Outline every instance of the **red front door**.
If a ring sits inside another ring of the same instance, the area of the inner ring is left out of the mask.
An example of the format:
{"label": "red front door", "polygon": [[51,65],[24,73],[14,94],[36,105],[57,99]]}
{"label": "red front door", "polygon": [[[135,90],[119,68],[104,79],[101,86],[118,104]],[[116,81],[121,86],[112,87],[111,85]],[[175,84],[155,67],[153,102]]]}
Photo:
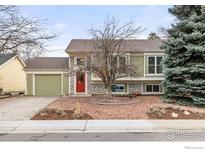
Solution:
{"label": "red front door", "polygon": [[77,72],[76,75],[76,92],[85,92],[85,73],[83,72]]}

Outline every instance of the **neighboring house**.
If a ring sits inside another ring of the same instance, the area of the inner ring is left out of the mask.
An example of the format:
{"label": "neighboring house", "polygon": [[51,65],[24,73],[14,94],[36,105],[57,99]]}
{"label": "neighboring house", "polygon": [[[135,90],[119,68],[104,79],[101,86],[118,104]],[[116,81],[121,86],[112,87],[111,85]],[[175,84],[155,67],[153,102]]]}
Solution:
{"label": "neighboring house", "polygon": [[26,90],[26,75],[24,70],[25,64],[24,62],[18,54],[0,54],[0,88],[3,88],[3,92],[5,93],[18,92],[25,92]]}
{"label": "neighboring house", "polygon": [[[27,65],[26,69],[27,77],[27,95],[56,95],[85,95],[100,94],[104,94],[105,92],[104,86],[99,77],[94,74],[87,72],[77,72],[73,75],[68,74],[69,70],[74,70],[76,65],[84,63],[88,55],[87,53],[91,53],[94,51],[93,46],[92,40],[88,39],[72,39],[66,50],[69,58],[37,58]],[[115,84],[112,85],[113,94],[126,94],[130,93],[134,91],[138,91],[142,94],[163,94],[163,88],[160,82],[164,80],[163,68],[162,61],[164,56],[163,52],[160,48],[163,40],[126,40],[126,50],[127,48],[125,59],[122,61],[127,62],[134,64],[137,68],[137,75],[131,74],[129,76],[121,78],[116,80]],[[118,58],[118,63],[120,62]]]}

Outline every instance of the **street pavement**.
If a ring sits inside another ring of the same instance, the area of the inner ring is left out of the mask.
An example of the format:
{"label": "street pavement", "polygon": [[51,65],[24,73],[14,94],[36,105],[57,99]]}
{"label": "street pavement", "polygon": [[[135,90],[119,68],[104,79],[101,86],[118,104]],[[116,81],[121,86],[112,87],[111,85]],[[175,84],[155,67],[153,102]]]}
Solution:
{"label": "street pavement", "polygon": [[203,132],[193,132],[189,134],[177,134],[170,136],[170,134],[166,132],[123,132],[113,133],[115,132],[111,133],[18,133],[0,134],[0,141],[163,141],[167,142],[186,141],[193,141],[191,142],[198,141],[205,141],[205,133]]}

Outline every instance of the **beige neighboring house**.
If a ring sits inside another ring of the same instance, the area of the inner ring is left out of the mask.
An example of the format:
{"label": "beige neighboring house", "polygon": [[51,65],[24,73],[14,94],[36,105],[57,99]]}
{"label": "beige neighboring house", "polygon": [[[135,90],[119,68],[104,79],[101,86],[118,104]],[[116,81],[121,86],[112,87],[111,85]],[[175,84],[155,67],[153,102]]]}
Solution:
{"label": "beige neighboring house", "polygon": [[26,75],[24,69],[26,65],[25,64],[21,57],[17,54],[0,54],[0,88],[4,89],[3,90],[3,93],[20,92],[25,92],[26,90]]}

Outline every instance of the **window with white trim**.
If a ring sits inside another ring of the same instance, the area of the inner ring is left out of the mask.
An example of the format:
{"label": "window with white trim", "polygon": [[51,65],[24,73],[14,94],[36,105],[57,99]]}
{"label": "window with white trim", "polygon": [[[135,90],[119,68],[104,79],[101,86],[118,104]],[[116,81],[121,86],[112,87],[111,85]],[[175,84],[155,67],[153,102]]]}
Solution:
{"label": "window with white trim", "polygon": [[76,65],[81,66],[85,65],[85,58],[76,58]]}
{"label": "window with white trim", "polygon": [[120,68],[124,68],[125,65],[126,67],[126,57],[122,56],[123,57],[119,57],[119,66]]}
{"label": "window with white trim", "polygon": [[148,84],[144,87],[147,88],[144,90],[148,93],[160,93],[160,85],[158,84]]}
{"label": "window with white trim", "polygon": [[126,56],[114,56],[113,59],[114,57],[113,63],[114,61],[114,65],[118,68],[124,68],[122,67],[126,66],[127,59]]}
{"label": "window with white trim", "polygon": [[111,88],[113,93],[125,93],[125,88],[126,90],[125,85],[126,84],[113,84]]}
{"label": "window with white trim", "polygon": [[147,71],[148,69],[148,74],[162,74],[163,72],[163,63],[162,65],[163,56],[148,56],[148,61],[147,61],[148,63],[147,68],[148,66]]}

